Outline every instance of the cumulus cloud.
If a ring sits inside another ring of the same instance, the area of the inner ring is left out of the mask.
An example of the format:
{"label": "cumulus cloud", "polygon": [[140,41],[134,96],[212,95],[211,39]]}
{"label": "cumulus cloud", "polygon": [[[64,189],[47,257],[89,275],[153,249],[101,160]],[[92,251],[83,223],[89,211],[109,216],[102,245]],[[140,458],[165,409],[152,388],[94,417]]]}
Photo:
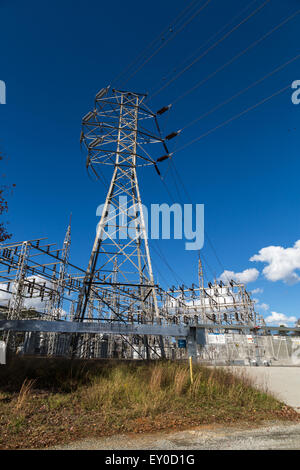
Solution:
{"label": "cumulus cloud", "polygon": [[267,265],[262,271],[264,275],[268,280],[273,281],[283,280],[286,284],[294,284],[300,281],[300,277],[296,271],[300,269],[300,240],[297,240],[293,247],[286,248],[279,246],[270,246],[263,248],[255,255],[250,258],[250,261],[253,261],[267,263]]}
{"label": "cumulus cloud", "polygon": [[263,303],[259,304],[258,302],[257,307],[257,308],[265,311],[269,310],[270,306],[266,303]]}
{"label": "cumulus cloud", "polygon": [[257,288],[253,290],[250,292],[253,294],[259,294],[263,293],[263,289],[259,288]]}
{"label": "cumulus cloud", "polygon": [[260,303],[259,304],[260,300],[256,298],[251,299],[253,300],[258,310],[259,309],[264,310],[266,311],[270,309],[268,308],[270,308],[268,304],[264,303]]}
{"label": "cumulus cloud", "polygon": [[269,316],[265,318],[266,323],[269,324],[279,325],[283,325],[287,326],[287,325],[292,323],[293,325],[297,320],[298,319],[294,316],[288,316],[284,314],[273,311]]}
{"label": "cumulus cloud", "polygon": [[221,275],[219,279],[226,283],[229,281],[227,280],[233,280],[237,282],[244,283],[254,282],[258,277],[259,276],[259,272],[258,270],[254,268],[250,268],[238,273],[232,272],[234,271],[225,270]]}

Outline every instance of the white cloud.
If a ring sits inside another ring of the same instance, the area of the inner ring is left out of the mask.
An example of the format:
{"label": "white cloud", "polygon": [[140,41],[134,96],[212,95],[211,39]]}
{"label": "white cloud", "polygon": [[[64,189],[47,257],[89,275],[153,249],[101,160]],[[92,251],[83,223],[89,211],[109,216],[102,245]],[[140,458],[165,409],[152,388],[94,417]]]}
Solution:
{"label": "white cloud", "polygon": [[257,288],[253,290],[250,292],[253,294],[258,294],[263,293],[263,289],[259,288]]}
{"label": "white cloud", "polygon": [[265,318],[266,325],[267,324],[283,325],[294,324],[297,320],[298,319],[294,316],[288,316],[284,314],[276,312],[273,311],[269,316]]}
{"label": "white cloud", "polygon": [[265,303],[260,303],[262,304],[257,304],[257,308],[263,310],[267,311],[267,309],[268,311],[270,307],[269,305]]}
{"label": "white cloud", "polygon": [[223,281],[224,283],[228,283],[229,280],[233,280],[237,282],[244,283],[254,282],[258,277],[259,276],[259,272],[258,270],[254,268],[250,268],[238,273],[232,272],[234,271],[225,270],[221,275],[219,279]]}
{"label": "white cloud", "polygon": [[270,308],[268,304],[264,303],[259,304],[260,300],[256,298],[251,299],[253,300],[255,304],[257,309],[265,310],[266,311],[270,309],[268,308]]}
{"label": "white cloud", "polygon": [[296,270],[300,269],[300,240],[297,240],[293,247],[285,248],[278,246],[269,246],[261,249],[258,254],[251,257],[249,261],[254,261],[267,263],[267,265],[262,271],[264,275],[268,280],[273,281],[283,280],[286,284],[294,284],[300,281],[300,278],[296,271]]}

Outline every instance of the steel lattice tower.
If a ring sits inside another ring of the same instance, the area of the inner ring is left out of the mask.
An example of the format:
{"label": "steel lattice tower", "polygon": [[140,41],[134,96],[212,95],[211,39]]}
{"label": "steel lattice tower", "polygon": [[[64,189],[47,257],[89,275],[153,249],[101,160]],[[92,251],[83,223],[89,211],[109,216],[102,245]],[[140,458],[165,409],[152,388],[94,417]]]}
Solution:
{"label": "steel lattice tower", "polygon": [[[89,303],[97,300],[101,306],[101,319],[126,322],[151,322],[158,314],[157,302],[146,229],[137,175],[137,166],[156,165],[155,161],[144,148],[148,143],[163,142],[166,152],[167,149],[160,134],[156,117],[144,104],[145,95],[136,93],[113,90],[109,94],[109,87],[100,91],[96,96],[94,110],[84,117],[81,138],[88,150],[87,167],[97,174],[97,165],[113,165],[113,174],[104,205],[83,284],[83,288],[79,296],[75,318],[75,322],[86,320]],[[156,126],[156,132],[148,131],[150,122]]]}

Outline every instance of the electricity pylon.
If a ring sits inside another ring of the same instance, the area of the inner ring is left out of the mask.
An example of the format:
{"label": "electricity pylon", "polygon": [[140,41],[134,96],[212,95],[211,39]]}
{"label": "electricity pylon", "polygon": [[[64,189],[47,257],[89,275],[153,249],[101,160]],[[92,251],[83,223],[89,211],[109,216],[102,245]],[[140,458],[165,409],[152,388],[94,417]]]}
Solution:
{"label": "electricity pylon", "polygon": [[[91,297],[101,304],[101,319],[95,314],[94,320],[130,322],[152,322],[159,314],[147,235],[147,229],[143,211],[137,175],[137,166],[154,165],[157,171],[156,162],[144,148],[150,143],[161,142],[168,153],[165,143],[161,136],[155,115],[142,103],[147,95],[117,90],[110,92],[109,87],[97,93],[95,100],[95,108],[83,118],[81,138],[87,149],[87,168],[98,174],[96,168],[100,165],[113,165],[113,173],[99,223],[80,295],[79,296],[74,321],[84,321]],[[148,130],[151,122],[156,128],[155,132]]]}

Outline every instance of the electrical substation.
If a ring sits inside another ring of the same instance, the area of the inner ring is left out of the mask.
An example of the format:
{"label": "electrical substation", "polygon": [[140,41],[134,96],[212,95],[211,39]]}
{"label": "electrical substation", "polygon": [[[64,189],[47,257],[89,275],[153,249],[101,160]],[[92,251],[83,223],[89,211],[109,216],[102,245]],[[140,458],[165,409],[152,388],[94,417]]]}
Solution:
{"label": "electrical substation", "polygon": [[[230,280],[226,283],[215,280],[204,287],[202,264],[200,254],[198,260],[198,282],[190,287],[183,285],[166,289],[155,283],[146,231],[137,171],[147,171],[150,165],[160,174],[160,162],[171,158],[167,142],[176,136],[176,131],[163,139],[158,120],[168,107],[153,113],[145,103],[145,95],[106,87],[97,93],[92,110],[83,117],[80,141],[87,151],[86,168],[101,179],[102,167],[110,167],[112,175],[94,242],[86,268],[73,265],[71,255],[71,221],[68,226],[61,249],[44,238],[0,245],[0,285],[1,289],[0,338],[6,350],[13,354],[92,359],[111,358],[144,360],[164,358],[174,360],[185,359],[191,356],[197,361],[216,364],[268,364],[272,361],[289,364],[295,350],[300,347],[300,336],[273,335],[274,330],[299,332],[299,328],[279,328],[266,325],[263,318],[256,310],[254,301],[243,284]],[[157,156],[149,148],[155,143]],[[122,202],[126,196],[126,205]]]}

